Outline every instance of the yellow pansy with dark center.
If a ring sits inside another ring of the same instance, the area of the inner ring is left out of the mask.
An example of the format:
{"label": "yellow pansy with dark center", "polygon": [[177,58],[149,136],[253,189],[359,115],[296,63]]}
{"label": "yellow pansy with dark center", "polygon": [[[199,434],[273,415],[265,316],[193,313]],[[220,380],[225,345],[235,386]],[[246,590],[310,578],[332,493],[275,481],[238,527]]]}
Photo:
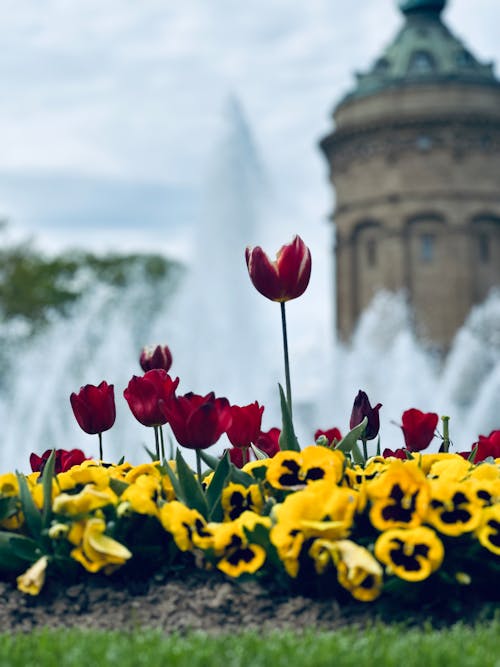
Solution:
{"label": "yellow pansy with dark center", "polygon": [[427,521],[429,523],[442,533],[449,536],[457,536],[475,530],[479,524],[481,516],[481,503],[474,492],[474,483],[468,480],[460,482],[441,478],[430,481],[431,499],[428,510]]}
{"label": "yellow pansy with dark center", "polygon": [[182,503],[178,501],[172,501],[162,506],[159,511],[159,515],[160,521],[165,530],[172,535],[177,546],[182,551],[189,551],[196,547],[203,548],[210,548],[212,543],[213,535],[202,515],[197,510],[188,508]]}
{"label": "yellow pansy with dark center", "polygon": [[299,569],[299,559],[302,548],[311,538],[321,538],[329,540],[334,540],[346,537],[349,533],[352,527],[357,506],[358,494],[355,490],[343,487],[332,487],[329,482],[323,481],[309,486],[288,496],[283,503],[275,507],[272,516],[274,524],[270,534],[270,539],[276,548],[285,567],[290,576],[296,577]]}
{"label": "yellow pansy with dark center", "polygon": [[157,502],[161,497],[161,478],[153,475],[143,474],[135,478],[133,482],[124,491],[120,497],[120,501],[130,503],[130,507],[135,513],[153,516],[158,516],[158,507]]}
{"label": "yellow pansy with dark center", "polygon": [[245,530],[252,531],[257,524],[261,525],[269,529],[270,525],[270,519],[266,517],[261,517],[254,512],[244,511],[236,520],[220,524],[210,523],[209,527],[213,530],[213,537],[212,548],[218,557],[217,568],[232,577],[237,577],[244,573],[254,573],[262,566],[266,559],[266,550],[259,545],[250,543]]}
{"label": "yellow pansy with dark center", "polygon": [[242,484],[230,483],[222,492],[221,502],[224,514],[226,520],[233,520],[237,518],[247,510],[260,513],[263,506],[263,499],[258,485],[256,484],[245,487]]}
{"label": "yellow pansy with dark center", "polygon": [[374,527],[382,531],[399,527],[414,527],[421,524],[425,516],[429,499],[429,487],[426,479],[416,462],[408,461],[392,460],[383,473],[367,484],[366,491],[372,504],[369,515]]}
{"label": "yellow pansy with dark center", "polygon": [[430,528],[422,526],[412,529],[397,529],[389,530],[381,534],[375,544],[375,555],[378,560],[386,565],[389,573],[393,573],[400,578],[409,581],[421,581],[429,577],[441,564],[444,557],[444,546],[434,531]]}
{"label": "yellow pansy with dark center", "polygon": [[271,459],[266,472],[266,480],[273,488],[285,490],[294,490],[304,488],[307,484],[321,480],[327,480],[334,484],[338,484],[342,478],[345,461],[343,453],[338,450],[331,450],[324,447],[312,445],[299,452],[291,451],[280,451]]}
{"label": "yellow pansy with dark center", "polygon": [[482,511],[480,524],[476,532],[476,536],[481,544],[487,549],[493,553],[500,556],[500,504],[495,505],[487,508]]}

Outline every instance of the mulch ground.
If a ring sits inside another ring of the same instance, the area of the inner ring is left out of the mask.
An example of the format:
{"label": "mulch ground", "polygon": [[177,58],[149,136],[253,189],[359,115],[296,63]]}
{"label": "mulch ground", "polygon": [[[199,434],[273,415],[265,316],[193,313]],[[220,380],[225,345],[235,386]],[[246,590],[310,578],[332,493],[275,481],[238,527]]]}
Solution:
{"label": "mulch ground", "polygon": [[[351,625],[365,627],[377,621],[388,622],[405,622],[411,625],[427,623],[445,625],[460,619],[449,615],[432,619],[423,611],[404,609],[402,605],[398,611],[384,609],[379,603],[348,603],[329,598],[320,599],[300,594],[290,594],[273,588],[272,582],[263,585],[256,581],[242,581],[230,579],[218,572],[182,569],[175,572],[157,574],[141,579],[93,575],[69,582],[49,580],[39,596],[33,597],[20,593],[15,587],[15,582],[0,581],[0,627],[3,632],[28,632],[45,627],[56,628],[60,627],[126,631],[143,628],[159,630],[167,634],[196,630],[212,633],[234,633],[249,630],[264,632],[281,629],[304,630],[308,628],[332,630]],[[493,616],[494,608],[470,610],[469,621]]]}

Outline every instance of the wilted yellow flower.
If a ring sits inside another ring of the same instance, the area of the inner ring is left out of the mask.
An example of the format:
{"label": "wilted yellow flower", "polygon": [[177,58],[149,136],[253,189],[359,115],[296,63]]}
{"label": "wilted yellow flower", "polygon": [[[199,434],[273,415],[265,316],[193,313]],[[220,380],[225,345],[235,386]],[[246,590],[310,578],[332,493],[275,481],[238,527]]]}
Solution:
{"label": "wilted yellow flower", "polygon": [[350,540],[338,540],[334,541],[321,539],[315,539],[309,551],[309,556],[314,560],[316,572],[321,575],[332,562],[336,567],[338,580],[341,586],[350,592],[354,598],[363,601],[372,601],[380,595],[383,581],[383,571],[381,566],[367,549]]}
{"label": "wilted yellow flower", "polygon": [[48,560],[47,556],[42,556],[24,573],[17,577],[17,587],[22,592],[33,596],[38,595],[44,584]]}
{"label": "wilted yellow flower", "polygon": [[70,529],[69,540],[77,546],[71,552],[71,557],[82,564],[87,571],[94,573],[104,568],[105,572],[109,573],[132,557],[132,553],[123,545],[105,534],[106,524],[103,519],[94,517],[74,524]]}
{"label": "wilted yellow flower", "polygon": [[381,534],[375,544],[375,555],[378,560],[386,565],[389,573],[393,573],[400,578],[412,582],[421,581],[429,577],[433,572],[439,568],[444,557],[444,548],[442,542],[432,529],[424,526],[411,529],[392,529]]}
{"label": "wilted yellow flower", "polygon": [[334,540],[346,537],[350,532],[357,506],[358,493],[354,490],[344,487],[331,486],[330,482],[319,482],[302,490],[289,495],[282,504],[275,506],[272,516],[275,524],[271,530],[270,537],[288,573],[293,577],[297,576],[299,565],[298,559],[305,540],[312,538],[319,538]]}

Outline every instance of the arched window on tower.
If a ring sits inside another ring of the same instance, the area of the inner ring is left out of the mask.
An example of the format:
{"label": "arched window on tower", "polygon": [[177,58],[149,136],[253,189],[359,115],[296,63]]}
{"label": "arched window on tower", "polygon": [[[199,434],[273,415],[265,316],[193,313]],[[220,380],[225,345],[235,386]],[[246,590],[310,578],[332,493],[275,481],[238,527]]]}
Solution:
{"label": "arched window on tower", "polygon": [[414,74],[419,75],[428,74],[434,72],[436,68],[436,64],[433,56],[430,52],[423,50],[417,50],[412,53],[409,61],[408,70],[408,74]]}
{"label": "arched window on tower", "polygon": [[470,222],[470,228],[471,232],[469,238],[474,300],[478,302],[484,300],[491,289],[500,286],[500,217],[492,214],[481,214],[473,218]]}

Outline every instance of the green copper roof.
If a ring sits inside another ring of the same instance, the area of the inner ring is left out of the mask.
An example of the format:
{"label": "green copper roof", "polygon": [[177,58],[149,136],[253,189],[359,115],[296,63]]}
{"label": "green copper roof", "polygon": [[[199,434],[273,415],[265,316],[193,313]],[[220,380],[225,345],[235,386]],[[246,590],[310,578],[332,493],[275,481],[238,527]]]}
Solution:
{"label": "green copper roof", "polygon": [[446,0],[400,0],[399,7],[404,16],[405,22],[393,41],[375,62],[369,71],[357,74],[357,87],[347,95],[345,99],[368,95],[390,87],[451,80],[468,83],[498,84],[493,71],[493,65],[480,63],[459,39],[453,35],[441,19],[441,11],[446,7]]}

